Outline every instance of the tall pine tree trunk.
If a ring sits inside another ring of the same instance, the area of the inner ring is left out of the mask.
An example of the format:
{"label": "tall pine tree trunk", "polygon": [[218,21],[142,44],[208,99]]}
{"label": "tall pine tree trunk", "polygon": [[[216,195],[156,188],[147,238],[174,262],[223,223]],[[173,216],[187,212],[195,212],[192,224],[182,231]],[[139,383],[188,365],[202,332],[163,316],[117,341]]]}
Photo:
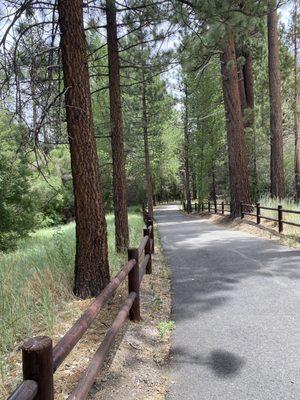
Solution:
{"label": "tall pine tree trunk", "polygon": [[197,177],[196,172],[193,168],[192,173],[192,195],[193,199],[197,199]]}
{"label": "tall pine tree trunk", "polygon": [[184,159],[185,181],[185,187],[186,197],[187,207],[187,211],[190,212],[192,211],[191,198],[191,189],[190,168],[189,158],[190,156],[189,152],[190,142],[189,134],[188,119],[188,89],[186,83],[184,88],[185,96],[185,101],[184,108],[185,106],[184,123]]}
{"label": "tall pine tree trunk", "polygon": [[126,182],[124,148],[123,129],[121,105],[120,74],[120,68],[118,46],[116,12],[115,0],[106,0],[107,31],[108,61],[109,69],[109,84],[110,106],[111,132],[112,157],[113,167],[113,192],[114,204],[115,226],[115,239],[117,251],[123,251],[127,249],[129,244],[128,217],[127,205]]}
{"label": "tall pine tree trunk", "polygon": [[257,200],[258,192],[257,170],[256,153],[256,138],[255,125],[254,102],[254,89],[253,66],[253,59],[251,50],[246,50],[241,53],[245,59],[245,63],[242,68],[242,80],[243,81],[239,82],[240,86],[240,94],[243,93],[242,96],[244,96],[244,101],[241,101],[242,111],[247,145],[248,163],[250,178],[251,198]]}
{"label": "tall pine tree trunk", "polygon": [[59,23],[61,35],[61,43],[62,61],[64,76],[67,127],[70,150],[75,203],[76,235],[75,282],[74,294],[82,298],[98,295],[101,290],[106,286],[110,279],[107,246],[107,234],[99,171],[99,163],[93,124],[89,78],[83,21],[82,0],[58,0]]}
{"label": "tall pine tree trunk", "polygon": [[240,101],[243,115],[244,117],[244,111],[246,110],[247,106],[247,102],[245,89],[244,72],[243,67],[244,66],[240,65],[238,67],[238,85],[239,89]]}
{"label": "tall pine tree trunk", "polygon": [[283,151],[282,122],[281,91],[281,82],[280,65],[278,31],[278,21],[277,10],[274,11],[270,11],[268,15],[268,51],[269,73],[269,85],[270,107],[271,155],[270,165],[271,185],[270,191],[272,197],[285,198],[284,172]]}
{"label": "tall pine tree trunk", "polygon": [[217,201],[217,195],[216,180],[215,165],[213,165],[212,168],[212,175],[211,173],[212,179],[211,186],[210,197],[213,201],[215,204]]}
{"label": "tall pine tree trunk", "polygon": [[142,67],[142,125],[143,129],[144,149],[145,164],[146,180],[146,187],[147,199],[148,211],[150,218],[153,218],[153,192],[152,173],[150,160],[149,149],[148,126],[147,104],[146,95],[146,82],[145,77],[144,70]]}
{"label": "tall pine tree trunk", "polygon": [[240,206],[241,202],[250,203],[248,173],[245,146],[244,129],[238,82],[238,74],[235,47],[232,33],[228,25],[226,28],[226,40],[223,52],[221,56],[221,68],[225,109],[226,114],[227,134],[227,138],[229,162],[230,195],[231,199],[231,215],[233,218],[240,215]]}
{"label": "tall pine tree trunk", "polygon": [[300,75],[300,70],[298,64],[298,50],[299,52],[298,44],[300,33],[299,35],[298,17],[298,6],[299,0],[295,0],[293,16],[294,22],[293,20],[294,27],[293,37],[294,51],[294,125],[295,147],[295,197],[298,202],[300,199],[300,91],[299,87]]}

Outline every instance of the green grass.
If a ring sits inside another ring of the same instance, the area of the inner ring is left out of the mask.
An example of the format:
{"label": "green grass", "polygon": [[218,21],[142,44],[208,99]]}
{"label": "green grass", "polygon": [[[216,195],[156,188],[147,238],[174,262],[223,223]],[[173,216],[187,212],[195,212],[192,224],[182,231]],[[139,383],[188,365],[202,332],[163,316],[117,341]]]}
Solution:
{"label": "green grass", "polygon": [[[20,241],[17,251],[6,254],[0,254],[0,358],[0,373],[3,369],[3,356],[26,337],[29,337],[39,331],[50,335],[57,320],[58,311],[63,308],[63,304],[73,298],[72,292],[75,250],[75,223],[70,223],[60,227],[41,229],[25,240]],[[108,242],[110,267],[112,277],[118,271],[126,258],[126,254],[117,254],[115,250],[114,227],[114,216],[110,214],[106,216],[108,231]],[[130,240],[130,246],[137,246],[142,238],[143,220],[137,208],[131,208],[129,212]]]}
{"label": "green grass", "polygon": [[162,338],[168,333],[172,331],[174,331],[173,330],[175,326],[175,322],[171,320],[170,321],[166,321],[162,322],[159,323],[158,328],[160,335],[161,339]]}

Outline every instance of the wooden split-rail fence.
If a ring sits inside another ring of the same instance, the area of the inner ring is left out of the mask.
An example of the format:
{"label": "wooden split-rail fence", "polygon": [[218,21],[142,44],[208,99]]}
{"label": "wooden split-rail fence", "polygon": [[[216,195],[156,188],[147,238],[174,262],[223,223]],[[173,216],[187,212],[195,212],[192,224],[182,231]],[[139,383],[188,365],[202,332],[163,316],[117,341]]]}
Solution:
{"label": "wooden split-rail fence", "polygon": [[209,213],[214,212],[215,214],[219,213],[223,215],[227,212],[231,213],[230,212],[230,204],[222,201],[221,203],[213,202],[208,201],[208,202],[195,203],[191,205],[192,209],[188,210],[188,206],[186,202],[183,202],[183,207],[184,211],[190,212],[193,211],[193,205],[196,212],[203,212],[207,211]]}
{"label": "wooden split-rail fence", "polygon": [[[282,233],[284,228],[284,224],[297,227],[300,227],[300,224],[295,222],[286,220],[284,215],[291,214],[296,215],[300,215],[300,211],[295,210],[285,209],[282,205],[278,205],[277,208],[273,207],[269,207],[263,206],[259,203],[254,204],[240,203],[240,215],[242,220],[246,215],[256,217],[256,221],[257,225],[261,224],[262,219],[273,221],[277,223],[279,233]],[[194,210],[197,212],[205,212],[225,215],[225,213],[230,213],[230,203],[220,202],[222,203],[213,202],[207,201],[209,202],[194,203]],[[262,214],[265,210],[275,213],[276,217]],[[183,202],[183,209],[189,212],[193,210],[188,210],[187,202]]]}
{"label": "wooden split-rail fence", "polygon": [[82,400],[86,398],[93,384],[118,333],[125,322],[129,313],[130,320],[137,322],[140,321],[140,287],[144,274],[152,274],[152,255],[154,251],[154,238],[153,221],[149,216],[147,211],[143,209],[143,214],[146,227],[143,231],[143,238],[138,248],[129,248],[128,253],[128,262],[110,282],[57,344],[53,348],[51,338],[46,336],[33,337],[25,341],[22,347],[22,358],[23,380],[17,389],[9,396],[8,400],[54,400],[54,392],[53,376],[55,372],[85,333],[106,303],[111,299],[122,282],[128,277],[128,296],[100,345],[82,376],[77,386],[69,396],[67,400]]}

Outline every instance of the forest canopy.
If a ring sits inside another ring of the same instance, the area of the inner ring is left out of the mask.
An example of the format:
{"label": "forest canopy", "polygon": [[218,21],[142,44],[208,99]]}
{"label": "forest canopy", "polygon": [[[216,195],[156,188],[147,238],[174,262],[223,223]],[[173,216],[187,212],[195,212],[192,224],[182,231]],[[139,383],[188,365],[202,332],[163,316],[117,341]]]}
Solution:
{"label": "forest canopy", "polygon": [[[185,200],[190,211],[193,199],[199,201],[221,199],[231,204],[231,218],[239,216],[241,202],[254,203],[264,196],[281,199],[292,198],[297,202],[300,197],[299,91],[299,1],[214,1],[180,0],[146,1],[142,0],[114,1],[53,0],[46,3],[35,0],[4,0],[1,5],[0,67],[1,81],[0,119],[1,131],[0,170],[1,184],[0,207],[0,251],[8,251],[16,247],[19,239],[42,227],[58,225],[76,219],[75,293],[84,297],[98,292],[110,278],[107,253],[105,213],[113,210],[115,218],[115,243],[117,251],[123,252],[129,245],[127,205],[146,203],[152,219],[154,205],[160,201]],[[90,282],[81,282],[83,269],[91,267],[91,278],[99,273],[99,266],[101,271],[97,288]]]}

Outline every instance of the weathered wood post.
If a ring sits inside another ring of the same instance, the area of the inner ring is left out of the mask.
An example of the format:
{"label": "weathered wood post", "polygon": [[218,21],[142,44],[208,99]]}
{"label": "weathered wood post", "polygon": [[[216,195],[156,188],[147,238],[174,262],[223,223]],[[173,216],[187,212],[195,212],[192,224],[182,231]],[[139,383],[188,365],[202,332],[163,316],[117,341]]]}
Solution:
{"label": "weathered wood post", "polygon": [[204,202],[201,203],[201,209],[203,213],[204,210]]}
{"label": "weathered wood post", "polygon": [[37,336],[25,341],[22,347],[23,380],[32,380],[38,383],[38,392],[34,399],[35,400],[54,400],[53,379],[53,366],[52,343],[51,337],[43,336]]}
{"label": "weathered wood post", "polygon": [[140,320],[140,295],[139,291],[140,287],[139,282],[139,258],[138,249],[136,248],[129,248],[128,251],[128,260],[130,260],[134,259],[136,262],[135,266],[132,268],[128,275],[128,293],[135,292],[137,295],[133,303],[129,313],[130,319],[131,320],[135,322],[141,321]]}
{"label": "weathered wood post", "polygon": [[210,201],[208,201],[208,211],[210,214],[211,208]]}
{"label": "weathered wood post", "polygon": [[282,205],[278,205],[278,225],[279,233],[282,233],[283,231],[283,224],[282,219],[283,221],[282,214]]}
{"label": "weathered wood post", "polygon": [[224,215],[224,202],[222,201],[221,205],[222,215]]}
{"label": "weathered wood post", "polygon": [[257,224],[260,224],[261,220],[260,215],[260,203],[256,203],[256,214]]}
{"label": "weathered wood post", "polygon": [[195,202],[195,212],[197,212],[198,206],[197,202],[196,204]]}
{"label": "weathered wood post", "polygon": [[214,213],[217,214],[217,202],[215,199],[214,204]]}
{"label": "weathered wood post", "polygon": [[243,202],[240,203],[240,207],[241,219],[245,218],[244,217],[243,204]]}
{"label": "weathered wood post", "polygon": [[147,228],[143,230],[144,237],[147,236],[149,236],[149,240],[148,240],[146,245],[145,248],[145,256],[148,255],[149,255],[149,260],[146,267],[146,274],[151,274],[152,272],[152,263],[151,252],[150,233],[148,229]]}

